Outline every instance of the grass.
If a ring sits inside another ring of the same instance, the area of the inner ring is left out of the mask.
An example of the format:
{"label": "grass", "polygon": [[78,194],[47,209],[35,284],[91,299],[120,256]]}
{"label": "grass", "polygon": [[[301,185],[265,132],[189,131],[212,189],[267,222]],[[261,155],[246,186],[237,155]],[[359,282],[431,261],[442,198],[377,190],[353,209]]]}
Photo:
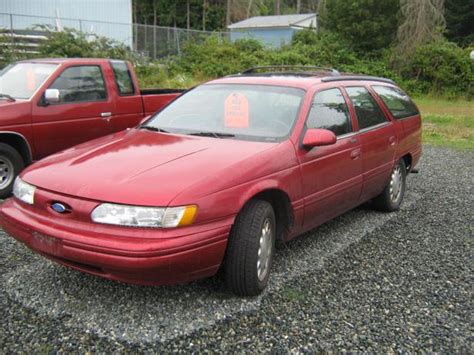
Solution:
{"label": "grass", "polygon": [[434,145],[466,150],[474,150],[474,101],[470,100],[449,100],[436,98],[422,97],[414,100],[420,108],[423,119],[423,142]]}

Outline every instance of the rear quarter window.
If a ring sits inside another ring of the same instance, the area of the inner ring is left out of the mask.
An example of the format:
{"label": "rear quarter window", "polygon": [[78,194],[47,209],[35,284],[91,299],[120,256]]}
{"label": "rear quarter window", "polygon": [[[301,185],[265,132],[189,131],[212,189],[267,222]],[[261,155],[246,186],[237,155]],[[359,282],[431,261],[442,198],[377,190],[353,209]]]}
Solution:
{"label": "rear quarter window", "polygon": [[365,87],[346,87],[346,91],[353,105],[359,125],[359,127],[361,130],[382,124],[388,122],[384,115],[384,114],[374,98]]}
{"label": "rear quarter window", "polygon": [[372,86],[373,90],[377,93],[387,107],[391,113],[396,119],[400,119],[417,115],[419,115],[419,112],[416,106],[410,98],[401,90],[397,88],[384,86]]}
{"label": "rear quarter window", "polygon": [[121,96],[132,95],[134,94],[135,90],[132,79],[127,63],[123,61],[110,61],[111,65],[114,75],[117,88]]}

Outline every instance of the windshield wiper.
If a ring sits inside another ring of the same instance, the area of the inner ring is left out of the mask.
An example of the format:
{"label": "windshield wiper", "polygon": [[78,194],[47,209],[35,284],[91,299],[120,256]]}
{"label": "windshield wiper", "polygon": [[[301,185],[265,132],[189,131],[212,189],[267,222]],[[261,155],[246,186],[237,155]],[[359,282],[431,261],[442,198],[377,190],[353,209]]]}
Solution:
{"label": "windshield wiper", "polygon": [[202,131],[204,132],[195,132],[187,134],[189,135],[206,137],[223,138],[232,138],[236,136],[233,134],[224,133],[212,132],[206,132]]}
{"label": "windshield wiper", "polygon": [[8,100],[9,101],[15,102],[16,100],[16,99],[9,95],[0,93],[0,98],[4,98]]}
{"label": "windshield wiper", "polygon": [[142,125],[144,126],[139,126],[140,129],[144,129],[155,132],[167,133],[171,133],[167,131],[157,127]]}

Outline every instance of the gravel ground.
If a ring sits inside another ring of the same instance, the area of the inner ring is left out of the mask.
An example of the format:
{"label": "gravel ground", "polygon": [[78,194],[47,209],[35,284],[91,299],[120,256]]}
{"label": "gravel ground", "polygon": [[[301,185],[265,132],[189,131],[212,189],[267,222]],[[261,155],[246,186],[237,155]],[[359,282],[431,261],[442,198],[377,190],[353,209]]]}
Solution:
{"label": "gravel ground", "polygon": [[227,293],[218,278],[172,287],[141,287],[119,284],[79,273],[46,261],[0,231],[0,352],[61,351],[206,351],[310,352],[324,350],[377,351],[443,351],[474,352],[472,322],[473,192],[474,154],[426,147],[419,174],[409,175],[407,196],[401,212],[389,214],[375,213],[367,206],[360,207],[293,241],[279,250],[269,290],[261,296],[250,299],[240,299]]}

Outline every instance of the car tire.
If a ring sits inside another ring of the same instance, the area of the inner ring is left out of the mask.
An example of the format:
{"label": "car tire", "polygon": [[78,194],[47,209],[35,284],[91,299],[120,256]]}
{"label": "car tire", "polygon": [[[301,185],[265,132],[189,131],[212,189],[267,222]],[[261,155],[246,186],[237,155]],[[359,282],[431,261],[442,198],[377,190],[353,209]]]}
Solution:
{"label": "car tire", "polygon": [[389,182],[385,188],[382,193],[373,200],[374,206],[377,210],[388,212],[398,211],[401,205],[405,194],[406,186],[406,167],[403,159],[400,159],[394,167],[391,174]]}
{"label": "car tire", "polygon": [[259,294],[266,288],[270,273],[275,247],[276,223],[275,214],[271,204],[262,200],[252,200],[246,204],[237,217],[230,234],[226,253],[224,273],[225,271],[225,278],[228,289],[239,296],[254,296]]}
{"label": "car tire", "polygon": [[3,199],[8,197],[11,195],[14,183],[16,177],[21,171],[24,167],[24,162],[19,152],[9,145],[4,143],[0,143],[0,198]]}

